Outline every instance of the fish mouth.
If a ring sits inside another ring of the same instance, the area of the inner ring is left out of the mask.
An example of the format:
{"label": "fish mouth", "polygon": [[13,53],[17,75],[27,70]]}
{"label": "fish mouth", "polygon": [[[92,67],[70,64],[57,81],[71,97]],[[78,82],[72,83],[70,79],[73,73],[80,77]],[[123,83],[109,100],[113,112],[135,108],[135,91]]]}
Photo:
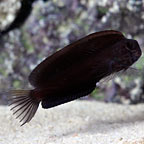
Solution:
{"label": "fish mouth", "polygon": [[135,54],[132,56],[132,60],[133,62],[137,61],[140,57],[141,56],[141,52],[132,52]]}

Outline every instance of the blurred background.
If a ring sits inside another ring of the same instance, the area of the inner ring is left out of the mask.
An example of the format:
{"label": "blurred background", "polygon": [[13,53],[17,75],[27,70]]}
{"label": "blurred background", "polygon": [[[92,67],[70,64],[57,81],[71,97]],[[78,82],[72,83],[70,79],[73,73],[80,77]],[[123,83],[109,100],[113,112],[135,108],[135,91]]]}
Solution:
{"label": "blurred background", "polygon": [[[121,31],[127,38],[132,38],[138,41],[143,52],[144,48],[144,0],[0,0],[0,91],[0,104],[7,104],[7,96],[2,92],[11,89],[25,89],[31,87],[28,82],[28,77],[30,73],[35,67],[38,64],[45,58],[67,45],[93,32],[110,29]],[[80,100],[98,100],[108,102],[114,102],[124,104],[135,104],[144,102],[144,58],[143,56],[126,72],[113,75],[99,83],[97,87],[93,93],[86,97]]]}

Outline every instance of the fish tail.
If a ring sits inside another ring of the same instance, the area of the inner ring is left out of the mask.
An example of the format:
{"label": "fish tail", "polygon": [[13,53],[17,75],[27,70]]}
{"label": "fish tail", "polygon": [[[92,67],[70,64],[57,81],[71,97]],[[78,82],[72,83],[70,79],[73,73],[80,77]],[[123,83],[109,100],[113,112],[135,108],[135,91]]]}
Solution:
{"label": "fish tail", "polygon": [[34,95],[33,90],[11,90],[10,93],[12,97],[13,98],[9,99],[10,103],[9,105],[11,106],[11,110],[13,111],[13,115],[16,115],[16,119],[18,118],[20,119],[20,123],[22,123],[21,126],[25,124],[26,123],[27,123],[32,119],[36,112],[38,108],[40,101],[35,98]]}

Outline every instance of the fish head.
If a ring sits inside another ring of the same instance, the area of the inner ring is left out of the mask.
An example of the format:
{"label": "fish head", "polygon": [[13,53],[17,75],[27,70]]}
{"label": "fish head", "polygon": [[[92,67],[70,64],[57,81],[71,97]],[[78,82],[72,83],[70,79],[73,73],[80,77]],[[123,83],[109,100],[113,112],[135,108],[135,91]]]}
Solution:
{"label": "fish head", "polygon": [[122,40],[116,43],[113,47],[113,54],[111,60],[113,63],[112,62],[112,67],[114,72],[118,72],[119,71],[128,69],[129,67],[139,59],[142,53],[139,45],[137,41],[132,39],[125,39],[123,40]]}

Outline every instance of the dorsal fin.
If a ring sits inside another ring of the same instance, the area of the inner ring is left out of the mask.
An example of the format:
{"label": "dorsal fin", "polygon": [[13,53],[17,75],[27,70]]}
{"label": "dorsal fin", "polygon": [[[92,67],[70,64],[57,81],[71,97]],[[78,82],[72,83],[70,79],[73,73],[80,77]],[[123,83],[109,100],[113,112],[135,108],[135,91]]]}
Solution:
{"label": "dorsal fin", "polygon": [[36,87],[42,87],[47,84],[50,79],[51,79],[60,72],[64,71],[71,66],[86,60],[86,59],[91,57],[95,52],[100,53],[100,52],[116,43],[118,41],[125,38],[124,37],[121,32],[110,30],[106,30],[108,31],[97,32],[89,35],[69,45],[65,47],[59,51],[52,55],[47,58],[36,67],[32,72],[29,77],[29,80],[32,85]]}

